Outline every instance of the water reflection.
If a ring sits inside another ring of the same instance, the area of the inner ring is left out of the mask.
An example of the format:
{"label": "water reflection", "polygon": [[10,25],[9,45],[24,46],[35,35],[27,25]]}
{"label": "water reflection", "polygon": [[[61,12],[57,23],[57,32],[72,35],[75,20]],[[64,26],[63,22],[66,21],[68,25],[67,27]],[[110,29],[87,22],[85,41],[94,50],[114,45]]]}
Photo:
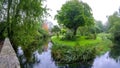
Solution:
{"label": "water reflection", "polygon": [[94,61],[93,66],[92,68],[120,68],[120,44],[115,43],[117,44],[113,43],[115,44],[111,47],[111,50],[103,55],[99,56],[101,57],[96,57]]}
{"label": "water reflection", "polygon": [[34,52],[37,50],[40,54],[42,51],[42,46],[38,45],[35,45],[31,46],[26,46],[28,47],[24,46],[18,47],[17,54],[18,57],[21,65],[21,68],[33,68],[33,64],[38,63],[39,62],[34,54]]}
{"label": "water reflection", "polygon": [[38,48],[37,47],[35,51],[30,49],[33,49],[28,47],[28,49],[24,49],[23,48],[23,51],[21,47],[18,47],[18,51],[17,52],[21,65],[22,68],[57,68],[57,66],[56,66],[54,61],[52,60],[51,53],[51,49],[50,48],[52,47],[52,43],[50,41],[49,43],[45,43],[44,46],[42,46],[40,50],[42,50],[42,54],[41,51],[40,53]]}
{"label": "water reflection", "polygon": [[110,57],[115,59],[117,61],[115,62],[120,62],[120,44],[113,44],[115,45],[111,48],[110,53]]}
{"label": "water reflection", "polygon": [[91,68],[92,65],[88,64],[75,63],[73,64],[66,64],[58,65],[57,64],[58,68]]}
{"label": "water reflection", "polygon": [[43,45],[45,46],[28,47],[28,49],[23,48],[19,47],[18,46],[18,50],[17,52],[21,65],[22,68],[120,68],[120,61],[118,60],[120,57],[120,48],[118,47],[113,47],[110,52],[105,53],[104,55],[98,56],[94,59],[93,64],[82,64],[78,63],[70,64],[56,64],[55,61],[54,62],[51,56],[51,51],[52,43],[50,42],[45,44]]}
{"label": "water reflection", "polygon": [[108,52],[103,55],[99,57],[96,57],[94,61],[93,66],[92,68],[120,68],[120,63],[115,61],[116,60],[110,57],[109,56],[109,52]]}
{"label": "water reflection", "polygon": [[[40,55],[37,50],[35,53],[35,55],[38,59],[39,57],[40,63],[36,64],[35,63],[33,68],[57,68],[57,66],[56,66],[54,61],[52,61],[51,53],[51,49],[50,49],[52,46],[51,42],[48,43],[49,46],[44,46],[44,50]],[[47,48],[46,49],[46,47],[47,47]]]}
{"label": "water reflection", "polygon": [[51,55],[51,51],[52,43],[50,42],[45,44],[43,44],[45,45],[41,47],[42,49],[41,48],[42,52],[41,54],[38,50],[38,49],[35,51],[34,52],[29,49],[31,48],[25,49],[27,50],[22,50],[22,48],[20,47],[18,47],[18,51],[17,52],[21,65],[22,68],[91,68],[91,65],[87,64],[89,65],[79,64],[81,63],[69,64],[56,64],[55,61],[54,62]]}

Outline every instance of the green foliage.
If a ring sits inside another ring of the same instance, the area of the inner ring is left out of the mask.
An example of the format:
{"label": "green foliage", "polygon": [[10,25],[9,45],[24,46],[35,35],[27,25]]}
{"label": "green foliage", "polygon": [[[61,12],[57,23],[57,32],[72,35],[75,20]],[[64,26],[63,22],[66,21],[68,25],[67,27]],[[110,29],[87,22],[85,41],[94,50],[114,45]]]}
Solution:
{"label": "green foliage", "polygon": [[114,32],[119,31],[120,23],[120,17],[117,15],[119,15],[116,11],[113,15],[109,16],[108,20],[109,22],[109,30],[110,32]]}
{"label": "green foliage", "polygon": [[104,26],[101,21],[96,21],[95,24],[95,28],[97,33],[100,33],[104,31]]}
{"label": "green foliage", "polygon": [[71,1],[67,1],[62,7],[60,11],[58,11],[58,13],[55,17],[60,25],[61,24],[62,24],[68,28],[72,31],[73,31],[73,35],[76,35],[76,32],[79,26],[89,25],[93,25],[95,23],[93,22],[94,18],[93,20],[91,9],[88,4],[82,2],[77,0],[69,0]]}
{"label": "green foliage", "polygon": [[114,41],[113,39],[114,43],[115,43],[119,44],[120,42],[119,43],[120,39],[120,32],[115,32],[113,36],[114,36]]}
{"label": "green foliage", "polygon": [[119,23],[120,19],[118,15],[119,15],[118,12],[115,12],[114,14],[108,17],[109,27],[109,31],[118,21]]}
{"label": "green foliage", "polygon": [[[61,44],[62,42],[62,45],[71,46],[75,46],[77,44],[81,46],[90,47],[96,47],[97,53],[98,54],[102,54],[109,50],[110,50],[110,48],[112,45],[112,41],[109,40],[109,36],[110,38],[111,34],[100,33],[102,34],[98,34],[96,39],[86,39],[86,36],[77,36],[77,39],[75,40],[68,40],[70,41],[66,40],[62,40],[61,41],[62,35],[61,38],[58,38],[54,36],[52,38],[52,42],[56,44]],[[53,47],[54,47],[54,46],[53,45]]]}
{"label": "green foliage", "polygon": [[120,22],[115,22],[115,24],[110,28],[110,32],[114,32],[112,33],[119,32],[120,30],[119,31],[120,28]]}
{"label": "green foliage", "polygon": [[61,29],[61,33],[60,31],[61,35],[65,35],[67,31],[67,29],[63,28],[65,29]]}
{"label": "green foliage", "polygon": [[[39,63],[37,62],[41,60],[36,59],[35,53],[37,49],[38,53],[42,53],[43,51],[43,45],[44,45],[48,44],[48,40],[44,41],[46,40],[42,40],[38,42],[42,43],[39,45],[29,46],[25,47],[27,46],[21,46],[21,50],[22,49],[24,54],[19,55],[21,54],[17,54],[17,56],[18,56],[21,67],[22,68],[27,67],[25,68],[30,68],[31,67],[30,64],[33,63],[31,64],[37,63]],[[23,60],[23,59],[25,59],[24,63]]]}
{"label": "green foliage", "polygon": [[104,26],[101,21],[95,21],[95,25],[89,26],[85,26],[79,27],[77,31],[77,35],[86,36],[87,36],[86,39],[96,39],[96,34],[99,33],[103,32],[104,30]]}
{"label": "green foliage", "polygon": [[72,41],[77,39],[75,38],[77,37],[73,36],[73,32],[71,30],[67,30],[67,31],[64,36],[63,36],[61,40],[71,40]]}
{"label": "green foliage", "polygon": [[56,24],[52,29],[52,33],[55,33],[58,37],[61,30],[60,27],[59,28]]}
{"label": "green foliage", "polygon": [[54,47],[52,47],[52,55],[55,61],[57,61],[61,63],[74,63],[78,62],[85,63],[89,63],[89,62],[94,60],[92,59],[94,59],[96,55],[96,51],[95,48],[91,47],[79,46],[81,45],[75,44],[77,45],[70,47],[72,46],[68,46],[60,44],[54,44],[53,43]]}
{"label": "green foliage", "polygon": [[111,32],[113,36],[113,41],[115,42],[119,42],[120,38],[119,40],[120,36],[120,19],[118,11],[117,13],[116,11],[113,15],[109,16],[108,20],[109,22],[109,32]]}
{"label": "green foliage", "polygon": [[88,35],[89,32],[88,31],[87,26],[81,26],[83,27],[79,27],[77,31],[77,35],[85,36]]}
{"label": "green foliage", "polygon": [[96,34],[90,34],[85,38],[88,39],[96,39]]}
{"label": "green foliage", "polygon": [[118,43],[115,43],[111,48],[109,55],[110,53],[110,57],[114,58],[116,61],[117,62],[119,62],[120,52],[119,54],[120,48],[120,47]]}
{"label": "green foliage", "polygon": [[[38,45],[39,39],[40,41],[41,34],[37,31],[35,30],[39,30],[38,29],[37,25],[39,24],[37,24],[32,27],[27,27],[24,25],[20,27],[16,27],[16,32],[14,32],[14,35],[11,39],[14,44],[15,45],[24,46],[28,47],[27,46],[31,45],[35,44],[33,45]],[[28,31],[29,28],[30,31]],[[18,30],[20,31],[17,31]]]}
{"label": "green foliage", "polygon": [[5,23],[4,22],[0,22],[0,39],[3,40],[4,40],[4,39],[6,36],[6,32],[4,31],[6,31],[5,27]]}
{"label": "green foliage", "polygon": [[[41,34],[40,38],[41,40],[45,40],[49,38],[49,34],[46,30],[39,28],[38,32]],[[40,40],[39,39],[39,41],[40,41]]]}
{"label": "green foliage", "polygon": [[89,45],[93,45],[93,46],[97,44],[101,41],[102,41],[100,37],[96,37],[98,38],[94,40],[95,39],[86,39],[86,36],[80,36],[82,37],[78,36],[77,35],[76,40],[62,40],[63,36],[60,36],[60,38],[58,38],[55,36],[53,36],[52,39],[53,43],[58,43],[59,44],[63,43],[64,45],[73,46],[77,44],[75,43],[78,43],[83,46]]}
{"label": "green foliage", "polygon": [[77,35],[80,36],[78,35],[85,36],[86,36],[86,39],[96,39],[96,30],[94,26],[88,26],[90,27],[86,26],[82,26],[84,27],[79,27],[77,31]]}
{"label": "green foliage", "polygon": [[110,49],[113,45],[112,41],[110,40],[111,36],[110,38],[111,34],[103,33],[99,33],[101,34],[96,35],[101,38],[101,43],[100,41],[97,45],[96,43],[97,48],[96,46],[97,50],[97,54],[99,55],[103,54],[108,51],[110,50]]}
{"label": "green foliage", "polygon": [[[1,35],[3,35],[5,38],[6,36],[9,37],[13,45],[21,45],[26,47],[30,45],[38,45],[39,43],[40,38],[41,40],[41,36],[44,36],[42,35],[47,33],[43,32],[45,33],[41,33],[40,30],[42,30],[41,27],[42,20],[44,15],[45,15],[46,11],[47,11],[45,7],[44,9],[42,2],[43,4],[43,0],[34,0],[36,1],[31,0],[27,1],[29,0],[8,0],[4,1],[0,0],[0,2],[2,5],[2,6],[0,5],[1,9],[0,7],[0,12],[1,12],[0,16],[2,16],[2,19],[0,19],[0,23],[3,22],[4,22],[4,24],[0,24],[0,26],[2,26],[4,27],[0,27],[0,31]],[[4,36],[4,33],[6,35]],[[6,4],[6,9],[5,7]]]}
{"label": "green foliage", "polygon": [[52,32],[56,32],[60,31],[60,28],[56,25],[55,25],[52,30]]}
{"label": "green foliage", "polygon": [[[87,39],[86,41],[86,36],[77,36],[77,39],[75,41],[65,40],[64,41],[59,38],[58,38],[54,36],[52,38],[53,45],[52,50],[52,55],[55,61],[59,62],[60,63],[74,63],[79,62],[84,63],[88,63],[92,61],[93,61],[93,60],[96,56],[97,55],[103,54],[109,50],[110,50],[111,45],[112,47],[112,43],[108,38],[109,35],[110,37],[110,34],[106,34],[102,33],[97,35],[97,39],[93,40],[94,39]],[[62,39],[62,36],[61,37]]]}

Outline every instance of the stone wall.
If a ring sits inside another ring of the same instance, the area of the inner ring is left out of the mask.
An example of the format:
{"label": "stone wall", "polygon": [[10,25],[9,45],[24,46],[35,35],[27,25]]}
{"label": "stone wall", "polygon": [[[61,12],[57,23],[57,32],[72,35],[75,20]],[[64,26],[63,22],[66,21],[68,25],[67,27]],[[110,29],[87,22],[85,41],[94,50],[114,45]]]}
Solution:
{"label": "stone wall", "polygon": [[2,49],[0,53],[0,68],[20,68],[20,64],[15,52],[8,38],[6,38],[3,45]]}

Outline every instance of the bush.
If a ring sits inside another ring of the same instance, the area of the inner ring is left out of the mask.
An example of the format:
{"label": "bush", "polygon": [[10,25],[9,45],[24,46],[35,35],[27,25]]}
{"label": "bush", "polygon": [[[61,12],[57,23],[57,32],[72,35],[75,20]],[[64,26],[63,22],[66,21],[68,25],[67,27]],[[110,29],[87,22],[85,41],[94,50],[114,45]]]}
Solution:
{"label": "bush", "polygon": [[96,34],[90,34],[85,38],[88,39],[96,39]]}
{"label": "bush", "polygon": [[69,31],[67,31],[65,35],[61,40],[69,40],[73,41],[76,40],[76,36],[73,36],[73,31],[72,33],[69,29]]}

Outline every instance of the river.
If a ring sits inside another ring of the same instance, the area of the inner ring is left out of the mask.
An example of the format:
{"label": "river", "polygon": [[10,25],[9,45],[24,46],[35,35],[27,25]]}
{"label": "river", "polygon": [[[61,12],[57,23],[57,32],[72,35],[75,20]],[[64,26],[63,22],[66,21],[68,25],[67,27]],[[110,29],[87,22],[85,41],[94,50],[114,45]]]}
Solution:
{"label": "river", "polygon": [[17,54],[19,58],[21,65],[22,68],[120,68],[120,63],[119,58],[120,58],[118,55],[117,58],[118,59],[112,58],[112,54],[114,54],[109,52],[109,51],[104,54],[100,56],[96,56],[96,58],[94,60],[92,65],[82,64],[79,63],[75,64],[56,64],[54,60],[52,59],[51,52],[52,43],[50,42],[46,44],[47,45],[42,46],[42,51],[36,50],[33,52],[31,52],[29,51],[32,51],[30,50],[29,49],[27,53],[29,53],[31,54],[29,59],[26,59],[29,57],[25,57],[25,55],[26,53],[24,53],[21,47],[18,47]]}

